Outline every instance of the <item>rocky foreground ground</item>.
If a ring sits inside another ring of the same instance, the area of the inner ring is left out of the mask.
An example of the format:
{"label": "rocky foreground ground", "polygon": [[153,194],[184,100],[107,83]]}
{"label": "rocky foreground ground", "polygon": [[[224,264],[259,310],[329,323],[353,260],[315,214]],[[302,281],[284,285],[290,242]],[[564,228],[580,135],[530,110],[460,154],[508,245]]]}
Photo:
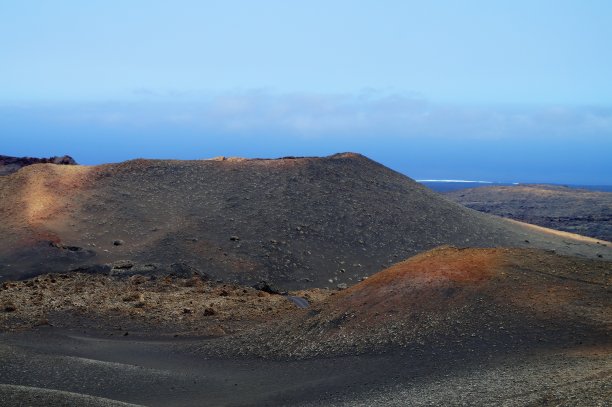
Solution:
{"label": "rocky foreground ground", "polygon": [[[122,402],[140,405],[419,405],[560,405],[607,406],[612,392],[612,307],[610,301],[612,266],[609,262],[575,258],[538,250],[520,249],[464,249],[442,247],[399,263],[346,289],[313,289],[283,293],[266,283],[253,287],[215,281],[194,272],[164,274],[158,270],[133,273],[121,268],[98,273],[80,272],[42,275],[23,281],[4,283],[0,292],[0,350],[3,362],[0,390],[4,400],[37,405],[118,405]],[[301,308],[294,298],[306,300],[309,307]]]}

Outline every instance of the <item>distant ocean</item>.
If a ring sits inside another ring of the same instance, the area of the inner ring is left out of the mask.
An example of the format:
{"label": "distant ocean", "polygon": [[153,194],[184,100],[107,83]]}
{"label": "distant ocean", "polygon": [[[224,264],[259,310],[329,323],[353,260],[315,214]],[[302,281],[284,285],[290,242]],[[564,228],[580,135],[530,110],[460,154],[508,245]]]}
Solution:
{"label": "distant ocean", "polygon": [[[520,185],[520,183],[501,183],[485,181],[455,180],[417,180],[418,182],[437,192],[449,192],[469,188],[492,186],[507,186]],[[561,184],[557,184],[547,183],[547,185],[563,186],[572,188],[606,192],[612,192],[612,185],[583,185]],[[533,183],[524,183],[527,184],[535,184]]]}

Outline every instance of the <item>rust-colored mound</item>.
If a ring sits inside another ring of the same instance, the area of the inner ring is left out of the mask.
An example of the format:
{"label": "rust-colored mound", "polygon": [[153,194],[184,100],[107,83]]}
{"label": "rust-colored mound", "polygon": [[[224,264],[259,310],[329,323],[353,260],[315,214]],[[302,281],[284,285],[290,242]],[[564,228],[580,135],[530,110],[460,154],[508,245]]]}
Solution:
{"label": "rust-colored mound", "polygon": [[370,317],[360,322],[372,322],[382,313],[390,312],[395,313],[399,309],[405,309],[408,305],[409,311],[429,309],[438,309],[449,301],[457,304],[460,295],[464,301],[466,292],[476,292],[484,288],[498,272],[504,261],[504,249],[488,249],[478,250],[447,247],[430,251],[401,262],[338,294],[329,304],[334,310],[359,311]]}
{"label": "rust-colored mound", "polygon": [[[362,352],[393,347],[420,347],[441,348],[471,346],[475,349],[526,347],[550,343],[561,345],[588,342],[610,341],[609,334],[612,330],[612,305],[609,300],[612,281],[612,263],[562,256],[546,251],[527,249],[462,249],[451,247],[441,247],[399,263],[346,290],[337,293],[298,318],[282,322],[278,328],[260,336],[274,352],[298,355],[312,355]],[[276,348],[278,336],[282,336],[281,349]]]}
{"label": "rust-colored mound", "polygon": [[596,291],[609,288],[612,281],[612,264],[605,262],[598,263],[559,256],[549,252],[523,249],[460,249],[452,247],[442,247],[403,261],[340,293],[328,305],[327,312],[336,313],[346,311],[361,314],[362,322],[375,321],[381,313],[397,313],[398,308],[410,312],[434,311],[438,312],[446,307],[459,308],[486,298],[496,304],[529,309],[531,313],[560,311],[559,307],[566,305],[596,287]]}

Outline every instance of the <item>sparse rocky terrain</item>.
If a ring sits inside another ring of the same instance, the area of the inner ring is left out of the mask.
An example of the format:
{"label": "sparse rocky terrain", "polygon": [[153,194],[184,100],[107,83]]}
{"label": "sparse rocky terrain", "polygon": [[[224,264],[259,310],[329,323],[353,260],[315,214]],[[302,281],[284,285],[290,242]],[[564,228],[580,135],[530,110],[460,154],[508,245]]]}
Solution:
{"label": "sparse rocky terrain", "polygon": [[80,272],[44,275],[20,282],[5,282],[0,292],[3,309],[0,315],[0,355],[5,364],[0,376],[2,399],[37,405],[59,405],[77,401],[96,406],[119,405],[119,400],[140,405],[200,406],[203,401],[213,405],[395,405],[465,404],[523,406],[530,405],[606,405],[610,392],[612,307],[609,300],[612,272],[610,262],[578,259],[537,250],[497,249],[462,249],[442,247],[399,263],[345,290],[312,290],[287,293],[309,300],[309,308],[299,308],[284,295],[266,292],[267,287],[254,288],[208,281],[200,275],[133,274]]}
{"label": "sparse rocky terrain", "polygon": [[0,328],[4,330],[21,330],[44,326],[63,328],[79,327],[108,332],[114,335],[122,335],[130,331],[169,335],[223,336],[250,328],[257,324],[278,319],[298,307],[288,299],[288,295],[301,297],[313,304],[328,296],[332,291],[316,289],[292,292],[285,295],[271,293],[251,287],[208,281],[197,275],[187,276],[166,275],[159,278],[144,273],[133,275],[128,278],[117,275],[75,273],[42,275],[25,281],[5,282],[0,289]]}

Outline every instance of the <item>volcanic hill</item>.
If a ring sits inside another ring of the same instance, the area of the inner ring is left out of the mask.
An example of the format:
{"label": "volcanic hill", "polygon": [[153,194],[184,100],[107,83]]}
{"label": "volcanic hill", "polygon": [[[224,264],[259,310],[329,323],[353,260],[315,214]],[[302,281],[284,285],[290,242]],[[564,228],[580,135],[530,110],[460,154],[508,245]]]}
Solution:
{"label": "volcanic hill", "polygon": [[358,154],[344,153],[322,158],[244,159],[223,158],[188,161],[162,160],[137,160],[98,166],[62,166],[46,164],[31,165],[0,179],[0,233],[4,241],[0,251],[0,274],[2,279],[22,278],[46,272],[109,270],[112,263],[130,264],[131,271],[191,267],[214,278],[248,284],[266,280],[288,289],[352,284],[397,261],[443,244],[479,247],[535,247],[555,250],[561,253],[609,259],[611,251],[607,243],[579,237],[561,236],[471,210],[449,201],[406,177]]}

